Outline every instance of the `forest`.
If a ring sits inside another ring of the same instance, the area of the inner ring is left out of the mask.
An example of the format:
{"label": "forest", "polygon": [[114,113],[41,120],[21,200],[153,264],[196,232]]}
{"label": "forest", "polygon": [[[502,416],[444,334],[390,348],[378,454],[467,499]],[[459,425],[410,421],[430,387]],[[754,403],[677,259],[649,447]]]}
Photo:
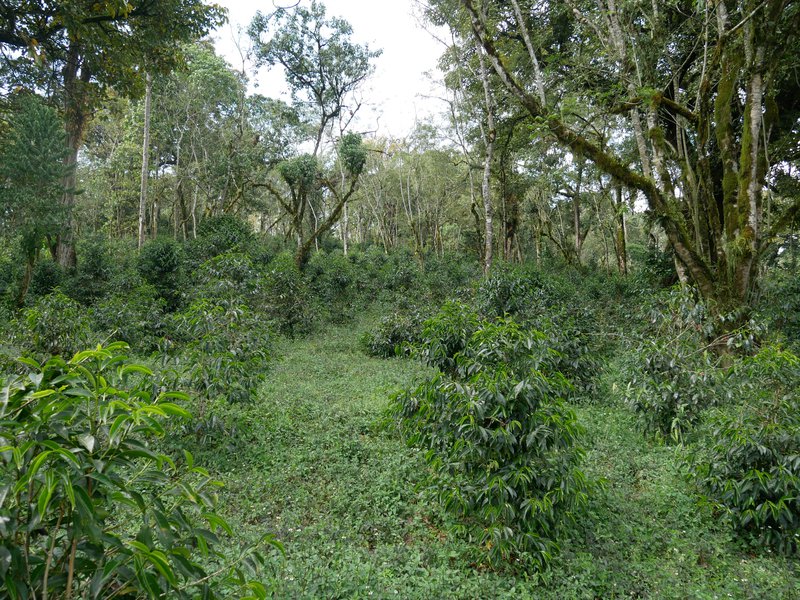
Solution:
{"label": "forest", "polygon": [[[405,136],[379,134],[360,117],[381,50],[318,0],[262,4],[238,39],[239,64],[224,58],[210,37],[227,26],[227,9],[205,0],[0,0],[0,598],[35,600],[86,598],[800,598],[800,2],[793,0],[422,0],[408,6],[443,43],[437,74],[442,115],[421,121]],[[266,71],[284,78],[284,96],[263,95],[254,81]]]}

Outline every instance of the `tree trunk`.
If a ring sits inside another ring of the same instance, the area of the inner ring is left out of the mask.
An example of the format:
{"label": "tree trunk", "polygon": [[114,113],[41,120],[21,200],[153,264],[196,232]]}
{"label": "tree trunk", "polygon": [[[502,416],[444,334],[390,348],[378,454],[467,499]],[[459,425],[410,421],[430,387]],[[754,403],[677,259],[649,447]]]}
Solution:
{"label": "tree trunk", "polygon": [[148,71],[145,76],[146,82],[146,89],[144,111],[144,128],[142,150],[142,164],[140,190],[138,234],[138,248],[140,251],[144,243],[149,173],[150,122],[151,105],[152,95],[152,76]]}
{"label": "tree trunk", "polygon": [[24,304],[32,279],[33,272],[38,254],[38,250],[32,254],[29,254],[26,260],[26,264],[17,299],[17,307],[21,308]]}
{"label": "tree trunk", "polygon": [[574,248],[577,266],[580,268],[582,265],[582,246],[584,239],[581,232],[581,197],[583,173],[585,163],[585,159],[579,156],[578,161],[577,181],[572,204],[574,235]]}
{"label": "tree trunk", "polygon": [[624,276],[628,276],[627,243],[626,218],[626,212],[623,197],[622,185],[616,185],[614,191],[617,197],[616,203],[612,201],[615,214],[615,251],[619,273]]}
{"label": "tree trunk", "polygon": [[67,152],[64,160],[65,174],[63,182],[64,192],[62,199],[62,208],[65,215],[61,230],[56,238],[54,254],[59,265],[65,268],[75,268],[77,261],[75,242],[73,211],[75,201],[77,181],[77,160],[79,150],[83,142],[87,117],[87,88],[90,78],[90,73],[87,67],[81,64],[81,56],[79,48],[74,42],[70,47],[66,63],[63,70],[65,101],[65,129],[67,137]]}
{"label": "tree trunk", "polygon": [[488,274],[491,268],[493,257],[493,208],[491,196],[491,170],[496,134],[494,119],[494,107],[492,94],[490,86],[489,75],[484,56],[484,48],[478,43],[476,49],[479,57],[480,73],[480,78],[483,86],[486,115],[486,124],[482,128],[484,135],[485,150],[482,187],[482,194],[484,210],[484,218],[485,224],[483,274]]}
{"label": "tree trunk", "polygon": [[349,218],[349,213],[347,204],[346,202],[344,207],[343,222],[342,236],[343,248],[343,253],[346,257],[348,254],[348,240]]}

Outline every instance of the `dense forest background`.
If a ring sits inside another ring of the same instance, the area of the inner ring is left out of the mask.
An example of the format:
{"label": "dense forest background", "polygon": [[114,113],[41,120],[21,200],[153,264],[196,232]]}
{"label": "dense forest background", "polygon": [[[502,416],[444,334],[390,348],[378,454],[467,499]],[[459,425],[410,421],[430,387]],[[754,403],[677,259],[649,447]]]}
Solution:
{"label": "dense forest background", "polygon": [[[800,532],[800,207],[798,167],[800,148],[800,6],[791,0],[697,2],[432,0],[419,8],[425,21],[450,35],[440,61],[445,114],[401,138],[375,137],[357,118],[379,49],[356,43],[350,25],[313,0],[255,15],[238,66],[226,63],[206,36],[225,21],[224,10],[200,0],[0,1],[0,595],[16,598],[129,597],[719,597],[798,597],[797,555]],[[250,84],[258,69],[278,69],[290,93],[285,101],[260,95]]]}

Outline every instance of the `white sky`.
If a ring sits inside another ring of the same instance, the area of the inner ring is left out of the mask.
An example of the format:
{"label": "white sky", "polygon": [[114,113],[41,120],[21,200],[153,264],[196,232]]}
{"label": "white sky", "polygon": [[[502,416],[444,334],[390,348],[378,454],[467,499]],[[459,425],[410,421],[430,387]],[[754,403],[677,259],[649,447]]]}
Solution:
{"label": "white sky", "polygon": [[[363,133],[372,132],[382,136],[404,137],[413,130],[416,122],[441,112],[444,105],[429,97],[437,95],[437,80],[441,78],[436,68],[438,59],[444,50],[442,44],[420,26],[414,15],[416,9],[414,0],[323,0],[328,16],[342,17],[353,26],[353,42],[369,44],[370,50],[383,49],[383,54],[374,61],[376,68],[374,75],[362,88],[362,106],[355,128]],[[240,43],[245,51],[249,46],[249,39],[245,32],[256,11],[271,12],[279,2],[290,6],[294,0],[215,0],[228,9],[230,22],[214,34],[217,50],[237,69],[241,69],[242,61],[236,46],[237,31],[241,30]],[[288,93],[279,73],[270,74],[262,67],[257,78],[249,65],[248,74],[260,94],[288,99]],[[303,5],[309,5],[311,0],[300,0]]]}

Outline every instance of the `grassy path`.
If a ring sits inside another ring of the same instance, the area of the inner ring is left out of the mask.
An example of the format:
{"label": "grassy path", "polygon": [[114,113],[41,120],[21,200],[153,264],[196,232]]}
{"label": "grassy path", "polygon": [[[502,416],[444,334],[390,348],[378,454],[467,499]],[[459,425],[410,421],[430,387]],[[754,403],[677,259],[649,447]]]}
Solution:
{"label": "grassy path", "polygon": [[238,420],[247,425],[199,458],[227,483],[222,502],[234,528],[254,539],[266,532],[274,533],[286,546],[286,559],[276,556],[267,575],[276,598],[692,598],[800,598],[800,589],[792,562],[777,558],[748,556],[734,550],[726,533],[715,530],[710,520],[699,513],[680,476],[674,449],[643,441],[627,411],[615,406],[577,408],[587,430],[589,450],[584,470],[592,477],[606,479],[605,489],[596,493],[573,538],[562,543],[563,550],[541,582],[470,567],[467,544],[445,533],[437,524],[437,507],[421,505],[414,487],[425,469],[420,456],[379,425],[391,392],[414,383],[426,370],[411,361],[372,359],[358,348],[359,327],[332,328],[310,338],[282,343],[258,402],[239,408]]}

